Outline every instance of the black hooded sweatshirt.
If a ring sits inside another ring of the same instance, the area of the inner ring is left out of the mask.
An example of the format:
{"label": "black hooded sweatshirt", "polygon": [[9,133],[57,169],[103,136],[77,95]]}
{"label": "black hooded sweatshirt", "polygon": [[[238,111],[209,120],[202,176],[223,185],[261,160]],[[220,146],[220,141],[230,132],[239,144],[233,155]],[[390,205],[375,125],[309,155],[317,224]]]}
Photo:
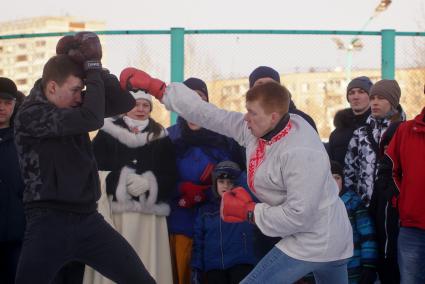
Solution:
{"label": "black hooded sweatshirt", "polygon": [[22,175],[25,185],[23,199],[25,208],[44,207],[75,212],[88,213],[96,211],[96,202],[100,196],[100,187],[97,167],[88,133],[101,127],[103,123],[105,108],[105,95],[104,84],[99,71],[90,71],[86,78],[86,92],[82,106],[74,108],[59,108],[47,100],[43,93],[41,80],[38,80],[18,112],[15,121],[15,134]]}

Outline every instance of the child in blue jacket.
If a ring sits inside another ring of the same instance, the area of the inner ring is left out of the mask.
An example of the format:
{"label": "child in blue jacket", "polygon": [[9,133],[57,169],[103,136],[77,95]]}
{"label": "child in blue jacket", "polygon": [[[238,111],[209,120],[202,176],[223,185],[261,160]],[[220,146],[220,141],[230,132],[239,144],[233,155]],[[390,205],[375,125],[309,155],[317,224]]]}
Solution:
{"label": "child in blue jacket", "polygon": [[221,197],[224,192],[233,189],[236,184],[245,184],[246,175],[241,173],[239,166],[235,163],[230,161],[223,161],[216,166],[213,172],[213,178],[212,193],[215,198],[211,198],[211,201],[200,207],[197,213],[194,230],[194,242],[192,254],[192,284],[202,283],[201,274],[204,274],[208,284],[221,283],[219,284],[234,283],[239,283],[251,270],[256,262],[253,251],[253,244],[252,239],[253,225],[247,222],[239,223],[228,223],[223,221],[220,216],[220,207]]}
{"label": "child in blue jacket", "polygon": [[346,207],[349,218],[352,226],[354,246],[354,253],[347,266],[348,270],[349,284],[371,284],[375,282],[376,278],[376,267],[378,254],[378,250],[376,241],[375,226],[370,216],[359,195],[353,191],[345,188],[342,183],[344,179],[342,166],[337,161],[331,161],[331,170],[340,190],[340,197],[343,201]]}

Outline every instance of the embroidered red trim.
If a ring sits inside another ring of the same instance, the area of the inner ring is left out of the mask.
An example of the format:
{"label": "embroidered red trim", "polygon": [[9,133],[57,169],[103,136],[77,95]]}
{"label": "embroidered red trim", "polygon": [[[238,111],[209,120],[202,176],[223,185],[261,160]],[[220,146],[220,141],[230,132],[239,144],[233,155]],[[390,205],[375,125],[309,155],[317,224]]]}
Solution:
{"label": "embroidered red trim", "polygon": [[269,141],[260,138],[258,141],[257,147],[253,153],[253,154],[250,159],[248,167],[248,185],[250,189],[254,192],[256,192],[255,188],[254,187],[254,180],[255,174],[258,168],[265,158],[265,151],[266,145],[271,145],[276,142],[283,138],[283,137],[287,135],[292,127],[291,121],[289,121],[286,127],[282,130]]}

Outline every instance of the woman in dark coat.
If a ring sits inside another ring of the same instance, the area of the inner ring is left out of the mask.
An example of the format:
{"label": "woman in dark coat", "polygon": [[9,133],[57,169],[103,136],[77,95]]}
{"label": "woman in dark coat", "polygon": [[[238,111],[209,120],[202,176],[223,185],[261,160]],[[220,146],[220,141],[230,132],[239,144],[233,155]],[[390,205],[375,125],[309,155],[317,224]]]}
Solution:
{"label": "woman in dark coat", "polygon": [[[177,177],[174,149],[165,129],[150,116],[152,109],[151,96],[141,91],[131,92],[136,100],[136,106],[122,117],[105,119],[104,125],[92,142],[99,170],[108,172],[106,179],[106,190],[109,197],[112,211],[112,218],[116,229],[125,237],[138,253],[149,272],[160,283],[167,283],[171,278],[171,263],[166,216],[170,213],[170,208],[167,202],[175,185]],[[161,273],[159,273],[159,263],[161,263]]]}

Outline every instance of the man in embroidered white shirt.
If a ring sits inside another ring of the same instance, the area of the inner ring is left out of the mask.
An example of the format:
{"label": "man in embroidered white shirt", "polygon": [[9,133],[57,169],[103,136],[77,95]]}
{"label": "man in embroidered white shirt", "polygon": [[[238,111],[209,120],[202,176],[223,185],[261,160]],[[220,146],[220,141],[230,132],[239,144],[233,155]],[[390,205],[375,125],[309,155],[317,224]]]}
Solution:
{"label": "man in embroidered white shirt", "polygon": [[247,220],[254,222],[263,233],[268,236],[281,238],[274,248],[260,261],[254,269],[241,283],[292,283],[312,271],[318,283],[348,283],[346,264],[353,252],[351,227],[344,205],[338,196],[338,188],[332,177],[328,156],[317,134],[304,119],[295,114],[288,114],[289,92],[286,88],[275,82],[268,82],[251,88],[246,95],[247,114],[223,110],[202,101],[196,93],[180,83],[172,83],[167,86],[160,80],[152,78],[143,71],[127,67],[121,74],[120,79],[122,88],[143,89],[161,101],[168,109],[176,112],[189,121],[195,121],[198,125],[233,138],[246,149],[248,165],[248,184],[252,192],[261,202],[255,204],[249,195],[237,189],[227,193],[222,198],[221,213],[223,220],[229,222],[241,222]]}

